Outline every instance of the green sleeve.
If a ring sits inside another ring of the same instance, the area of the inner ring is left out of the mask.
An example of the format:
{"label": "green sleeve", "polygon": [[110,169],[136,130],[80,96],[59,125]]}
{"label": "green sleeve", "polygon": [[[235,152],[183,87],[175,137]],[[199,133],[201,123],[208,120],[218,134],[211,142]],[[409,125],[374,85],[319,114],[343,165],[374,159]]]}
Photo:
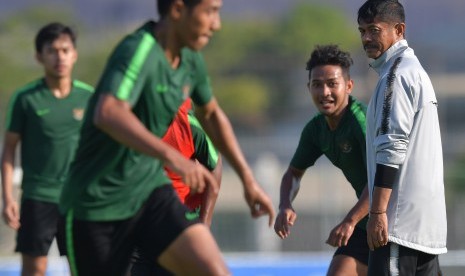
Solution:
{"label": "green sleeve", "polygon": [[194,158],[196,159],[208,169],[211,171],[215,169],[218,161],[218,152],[209,138],[202,128],[200,124],[197,119],[193,115],[189,114],[188,116],[192,134],[195,149]]}
{"label": "green sleeve", "polygon": [[149,33],[143,32],[139,32],[128,36],[120,43],[112,54],[109,60],[104,72],[96,89],[97,93],[110,93],[119,99],[127,101],[133,106],[137,101],[145,84],[145,80],[149,73],[145,70],[147,60],[150,60],[149,56],[152,48],[156,43],[154,39]]}
{"label": "green sleeve", "polygon": [[21,97],[21,93],[17,92],[12,97],[9,102],[8,111],[6,115],[6,127],[7,131],[18,133],[22,133],[26,122],[26,117],[25,104],[23,101],[23,97]]}
{"label": "green sleeve", "polygon": [[318,145],[316,141],[319,134],[313,119],[306,125],[301,134],[300,140],[297,148],[291,161],[290,165],[295,168],[301,170],[306,170],[308,167],[313,166],[317,159],[323,154]]}

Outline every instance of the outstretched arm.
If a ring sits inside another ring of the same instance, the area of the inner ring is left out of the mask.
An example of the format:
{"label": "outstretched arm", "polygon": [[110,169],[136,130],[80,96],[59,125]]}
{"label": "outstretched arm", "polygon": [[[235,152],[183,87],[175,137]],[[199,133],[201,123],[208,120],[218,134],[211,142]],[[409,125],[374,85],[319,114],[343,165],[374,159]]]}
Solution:
{"label": "outstretched arm", "polygon": [[369,203],[368,186],[365,187],[359,199],[340,224],[339,224],[331,231],[326,243],[332,246],[337,247],[346,246],[354,230],[355,225],[361,220],[368,214],[369,207]]}
{"label": "outstretched arm", "polygon": [[292,202],[297,195],[300,187],[300,182],[303,175],[305,171],[299,170],[292,167],[289,167],[283,176],[280,189],[280,195],[279,212],[276,219],[274,227],[275,231],[279,237],[283,239],[289,236],[290,232],[290,227],[292,227],[297,217],[297,216],[292,206]]}
{"label": "outstretched arm", "polygon": [[244,188],[245,198],[253,217],[258,217],[267,214],[269,215],[269,225],[271,226],[274,219],[274,211],[272,203],[269,197],[262,189],[256,181],[248,164],[240,148],[235,135],[233,129],[229,120],[214,98],[209,102],[202,106],[195,107],[196,116],[201,123],[203,128],[212,140],[214,144],[231,165],[240,178]]}
{"label": "outstretched arm", "polygon": [[10,227],[16,230],[19,228],[20,224],[19,220],[20,216],[18,204],[13,194],[13,180],[15,157],[15,151],[18,144],[20,140],[20,135],[16,133],[12,132],[6,132],[4,140],[4,144],[1,162],[2,181],[3,209],[3,217],[6,224]]}

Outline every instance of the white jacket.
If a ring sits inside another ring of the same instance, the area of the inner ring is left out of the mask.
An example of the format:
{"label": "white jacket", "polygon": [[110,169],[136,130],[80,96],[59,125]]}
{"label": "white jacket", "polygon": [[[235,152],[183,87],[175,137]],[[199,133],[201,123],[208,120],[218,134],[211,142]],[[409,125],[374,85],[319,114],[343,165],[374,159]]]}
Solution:
{"label": "white jacket", "polygon": [[389,241],[400,245],[431,254],[441,254],[447,252],[446,244],[447,228],[445,199],[444,192],[442,147],[435,92],[428,76],[415,55],[413,50],[409,48],[406,40],[401,40],[388,49],[384,54],[370,64],[380,77],[374,93],[367,109],[367,127],[366,131],[368,182],[371,202],[377,163],[398,168],[398,173],[393,188],[387,211]]}

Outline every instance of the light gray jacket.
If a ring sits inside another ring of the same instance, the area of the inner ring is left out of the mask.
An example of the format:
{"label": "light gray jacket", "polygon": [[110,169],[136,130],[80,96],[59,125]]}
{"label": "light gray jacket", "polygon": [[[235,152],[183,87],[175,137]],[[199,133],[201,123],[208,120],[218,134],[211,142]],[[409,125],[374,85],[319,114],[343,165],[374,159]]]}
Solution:
{"label": "light gray jacket", "polygon": [[397,168],[398,171],[387,210],[389,241],[400,245],[431,254],[441,254],[447,252],[446,244],[447,228],[445,199],[444,192],[442,147],[435,92],[428,76],[415,55],[413,49],[409,48],[406,40],[401,40],[388,49],[384,54],[370,64],[380,77],[367,110],[367,127],[366,131],[368,182],[371,202],[377,163]]}

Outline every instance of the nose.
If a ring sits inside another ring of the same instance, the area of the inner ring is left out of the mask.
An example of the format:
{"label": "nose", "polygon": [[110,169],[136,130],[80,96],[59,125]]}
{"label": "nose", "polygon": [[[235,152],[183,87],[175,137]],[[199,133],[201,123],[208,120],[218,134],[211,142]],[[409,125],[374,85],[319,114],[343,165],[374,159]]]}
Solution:
{"label": "nose", "polygon": [[322,91],[321,92],[324,97],[326,97],[331,95],[331,91],[328,85],[324,84],[323,87]]}
{"label": "nose", "polygon": [[369,32],[364,32],[366,33],[361,34],[361,38],[362,42],[370,42],[372,40],[370,35]]}
{"label": "nose", "polygon": [[221,29],[221,18],[219,13],[217,13],[213,20],[212,29],[213,31],[217,31]]}

